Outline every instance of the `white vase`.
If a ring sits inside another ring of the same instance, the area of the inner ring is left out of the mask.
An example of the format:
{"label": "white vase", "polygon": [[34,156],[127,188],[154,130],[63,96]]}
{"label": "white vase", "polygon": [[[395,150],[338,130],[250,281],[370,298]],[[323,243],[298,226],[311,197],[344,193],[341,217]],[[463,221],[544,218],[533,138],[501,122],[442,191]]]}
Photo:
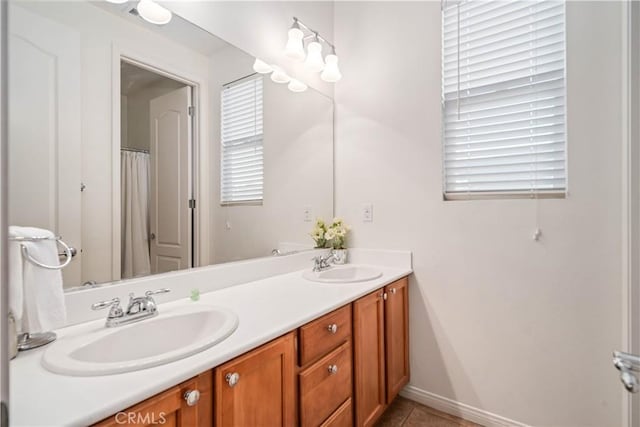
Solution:
{"label": "white vase", "polygon": [[348,252],[347,249],[334,249],[332,250],[333,258],[333,263],[337,265],[342,265],[347,263]]}

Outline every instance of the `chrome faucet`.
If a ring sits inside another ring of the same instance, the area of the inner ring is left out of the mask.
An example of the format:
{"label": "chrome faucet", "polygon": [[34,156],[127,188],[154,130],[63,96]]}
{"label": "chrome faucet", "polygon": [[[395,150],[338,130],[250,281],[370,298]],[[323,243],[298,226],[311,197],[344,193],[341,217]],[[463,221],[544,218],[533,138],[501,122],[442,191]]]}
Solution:
{"label": "chrome faucet", "polygon": [[313,272],[317,272],[323,271],[332,267],[330,263],[333,259],[334,257],[333,253],[329,253],[326,257],[320,256],[318,256],[313,258],[314,263]]}
{"label": "chrome faucet", "polygon": [[94,310],[98,310],[110,307],[105,326],[112,327],[133,323],[144,319],[156,316],[158,314],[157,305],[153,297],[153,295],[171,292],[167,287],[153,291],[146,291],[144,297],[137,297],[132,293],[129,294],[129,301],[126,311],[120,305],[120,299],[116,297],[111,300],[103,301],[96,303],[90,307]]}

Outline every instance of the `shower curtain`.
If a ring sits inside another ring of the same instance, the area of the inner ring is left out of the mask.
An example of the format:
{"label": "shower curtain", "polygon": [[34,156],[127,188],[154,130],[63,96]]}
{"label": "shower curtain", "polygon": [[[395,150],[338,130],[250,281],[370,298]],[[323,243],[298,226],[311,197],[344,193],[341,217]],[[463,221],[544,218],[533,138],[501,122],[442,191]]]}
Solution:
{"label": "shower curtain", "polygon": [[121,278],[128,278],[150,274],[149,221],[149,184],[150,180],[149,171],[149,153],[127,151],[123,150],[121,154],[121,214],[122,218],[121,227],[122,232],[121,255]]}

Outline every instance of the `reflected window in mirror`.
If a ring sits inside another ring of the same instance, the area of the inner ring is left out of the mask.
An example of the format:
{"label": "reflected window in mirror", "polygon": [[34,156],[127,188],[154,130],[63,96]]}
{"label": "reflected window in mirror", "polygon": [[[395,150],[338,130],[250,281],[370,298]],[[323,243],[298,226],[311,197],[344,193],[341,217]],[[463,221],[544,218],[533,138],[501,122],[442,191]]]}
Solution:
{"label": "reflected window in mirror", "polygon": [[259,75],[252,75],[238,81],[224,85],[221,96],[221,148],[222,152],[221,161],[221,205],[244,203],[258,204],[262,203],[264,182],[263,115],[263,78]]}

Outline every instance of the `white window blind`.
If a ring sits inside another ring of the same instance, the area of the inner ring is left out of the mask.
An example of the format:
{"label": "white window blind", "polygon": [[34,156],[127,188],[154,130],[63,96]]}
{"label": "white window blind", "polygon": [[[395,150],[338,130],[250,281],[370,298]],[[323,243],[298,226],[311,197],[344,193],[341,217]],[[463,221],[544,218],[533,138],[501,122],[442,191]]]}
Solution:
{"label": "white window blind", "polygon": [[475,193],[563,193],[566,187],[565,74],[565,1],[486,1],[468,0],[464,1],[444,1],[442,9],[442,67],[444,187],[445,197]]}
{"label": "white window blind", "polygon": [[221,95],[221,204],[261,202],[263,198],[263,82],[262,76],[252,76],[246,79],[224,86]]}

